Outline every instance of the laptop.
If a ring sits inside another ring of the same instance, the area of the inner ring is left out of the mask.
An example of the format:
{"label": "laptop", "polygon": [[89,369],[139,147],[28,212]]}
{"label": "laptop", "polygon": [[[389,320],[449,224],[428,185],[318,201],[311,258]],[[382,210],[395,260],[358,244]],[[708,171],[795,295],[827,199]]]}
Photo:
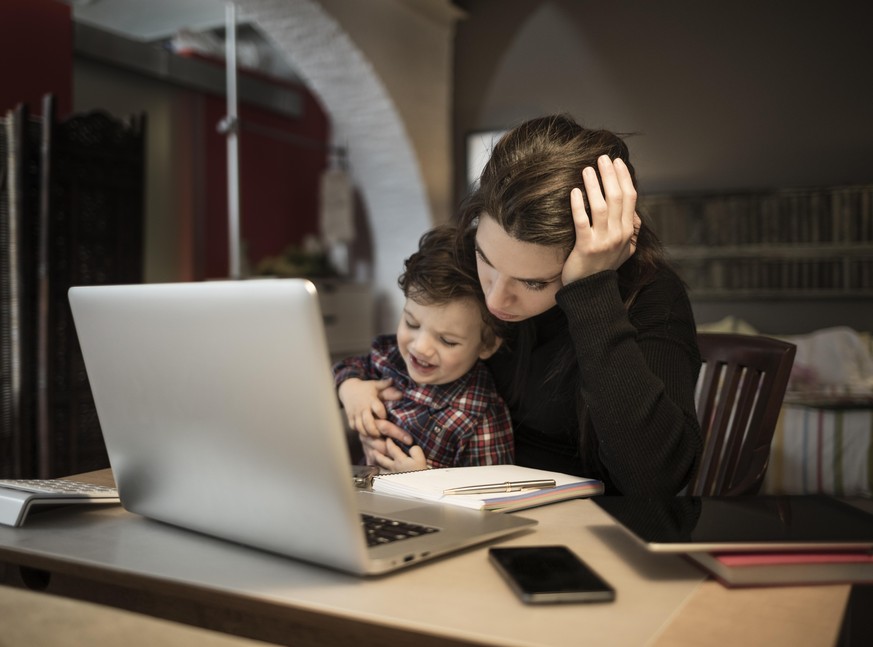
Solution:
{"label": "laptop", "polygon": [[593,501],[609,515],[638,543],[653,552],[675,553],[727,551],[873,550],[873,515],[846,502],[824,495],[756,495],[749,496],[649,498],[643,497],[598,497]]}
{"label": "laptop", "polygon": [[[360,575],[385,573],[466,547],[531,528],[536,521],[513,515],[482,512],[378,494],[353,485],[350,455],[330,367],[330,362],[316,288],[304,279],[261,279],[243,281],[72,287],[68,296],[120,501],[127,510],[155,520],[301,560]],[[406,523],[413,525],[402,539],[372,546],[363,528],[361,514],[384,519],[387,530]]]}

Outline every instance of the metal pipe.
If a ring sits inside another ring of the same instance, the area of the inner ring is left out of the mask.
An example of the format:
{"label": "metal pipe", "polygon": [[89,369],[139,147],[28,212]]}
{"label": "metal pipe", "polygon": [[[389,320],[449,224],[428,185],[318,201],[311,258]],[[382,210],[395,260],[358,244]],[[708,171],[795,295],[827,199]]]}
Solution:
{"label": "metal pipe", "polygon": [[224,121],[225,132],[227,139],[228,205],[229,267],[229,275],[231,279],[241,279],[240,240],[240,197],[239,174],[238,138],[237,85],[236,42],[236,5],[229,1],[226,5],[226,72],[227,94],[227,115]]}

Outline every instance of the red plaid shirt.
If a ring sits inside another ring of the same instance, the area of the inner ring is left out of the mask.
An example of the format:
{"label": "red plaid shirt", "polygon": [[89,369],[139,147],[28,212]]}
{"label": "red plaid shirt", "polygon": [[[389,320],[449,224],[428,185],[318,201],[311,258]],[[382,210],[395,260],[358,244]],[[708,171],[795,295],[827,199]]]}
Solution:
{"label": "red plaid shirt", "polygon": [[333,368],[336,386],[350,378],[369,380],[391,378],[394,384],[403,394],[403,399],[385,402],[389,420],[412,435],[415,443],[423,449],[429,467],[444,467],[511,463],[515,457],[512,426],[508,409],[498,393],[489,369],[479,360],[465,376],[446,385],[419,385],[410,378],[397,346],[396,335],[381,335],[374,340],[369,355],[348,358],[335,364]]}

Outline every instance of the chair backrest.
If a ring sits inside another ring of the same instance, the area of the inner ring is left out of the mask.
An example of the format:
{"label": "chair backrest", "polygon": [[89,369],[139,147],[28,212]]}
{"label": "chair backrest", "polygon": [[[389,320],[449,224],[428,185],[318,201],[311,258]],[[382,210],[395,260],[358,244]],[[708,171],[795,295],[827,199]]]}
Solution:
{"label": "chair backrest", "polygon": [[769,460],[770,446],[795,357],[796,345],[769,337],[723,333],[698,333],[698,343],[703,363],[697,384],[696,401],[698,418],[704,440],[704,448],[700,467],[688,490],[688,494],[703,496],[755,494],[760,489]]}

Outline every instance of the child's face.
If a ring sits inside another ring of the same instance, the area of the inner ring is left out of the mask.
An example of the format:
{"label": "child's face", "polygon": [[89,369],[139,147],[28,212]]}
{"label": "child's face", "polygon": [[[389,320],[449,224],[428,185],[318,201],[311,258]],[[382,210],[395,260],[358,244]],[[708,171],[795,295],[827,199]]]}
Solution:
{"label": "child's face", "polygon": [[484,324],[477,304],[471,298],[463,298],[439,305],[424,305],[407,298],[397,332],[398,346],[411,378],[417,383],[436,385],[452,382],[467,373],[474,365],[477,360],[489,357],[498,347],[487,349],[482,341],[482,328]]}

